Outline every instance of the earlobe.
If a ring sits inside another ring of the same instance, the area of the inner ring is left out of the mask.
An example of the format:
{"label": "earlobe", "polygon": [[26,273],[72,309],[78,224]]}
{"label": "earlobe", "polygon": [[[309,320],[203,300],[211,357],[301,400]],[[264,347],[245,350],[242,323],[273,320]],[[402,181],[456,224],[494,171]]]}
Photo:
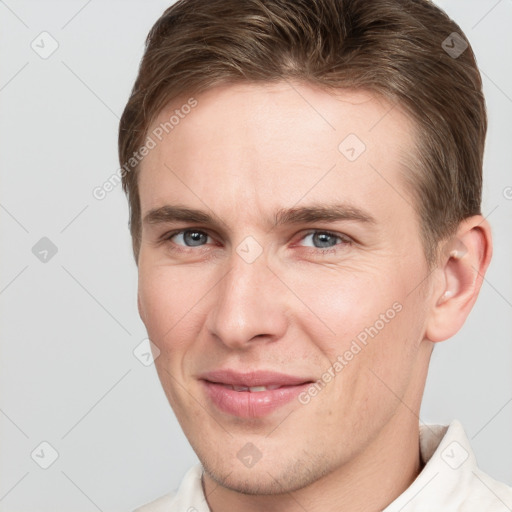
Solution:
{"label": "earlobe", "polygon": [[477,298],[492,255],[492,242],[490,226],[487,221],[480,216],[475,216],[465,220],[461,223],[455,236],[446,243],[445,249],[440,257],[439,268],[443,277],[441,290],[437,289],[433,298],[433,304],[431,313],[428,319],[425,337],[433,342],[443,341],[453,336],[463,325]]}

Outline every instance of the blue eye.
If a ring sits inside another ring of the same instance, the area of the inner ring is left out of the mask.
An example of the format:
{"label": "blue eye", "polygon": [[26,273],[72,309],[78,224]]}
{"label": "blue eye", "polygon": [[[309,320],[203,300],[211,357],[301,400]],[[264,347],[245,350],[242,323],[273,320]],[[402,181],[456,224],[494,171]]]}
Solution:
{"label": "blue eye", "polygon": [[326,231],[314,231],[314,232],[307,234],[302,240],[310,238],[313,245],[305,245],[307,246],[316,248],[321,249],[328,249],[340,244],[338,242],[344,243],[348,243],[348,241],[340,236]]}
{"label": "blue eye", "polygon": [[[187,247],[195,247],[203,245],[207,242],[209,238],[207,234],[201,231],[197,230],[185,230],[174,234],[169,237],[170,241],[172,239],[179,245],[183,245]],[[182,241],[176,241],[181,240]]]}
{"label": "blue eye", "polygon": [[[311,252],[315,252],[320,255],[334,252],[347,246],[351,245],[352,241],[349,237],[343,235],[321,230],[313,230],[302,237],[297,245],[309,248]],[[165,235],[165,239],[171,242],[170,249],[180,252],[186,251],[190,248],[201,248],[208,249],[208,245],[213,243],[214,239],[209,236],[207,232],[197,229],[185,229]]]}

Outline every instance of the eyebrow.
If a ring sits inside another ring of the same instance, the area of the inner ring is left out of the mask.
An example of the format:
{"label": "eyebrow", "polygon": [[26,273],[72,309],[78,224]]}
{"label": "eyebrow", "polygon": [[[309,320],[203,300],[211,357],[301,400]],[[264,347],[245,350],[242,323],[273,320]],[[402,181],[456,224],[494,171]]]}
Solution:
{"label": "eyebrow", "polygon": [[[342,204],[327,205],[323,204],[280,209],[275,212],[273,227],[303,223],[347,221],[355,221],[367,224],[376,224],[376,220],[370,213],[352,205]],[[207,224],[219,228],[228,226],[220,218],[205,211],[182,206],[165,205],[151,210],[144,216],[143,223],[151,225],[181,221],[186,222]]]}

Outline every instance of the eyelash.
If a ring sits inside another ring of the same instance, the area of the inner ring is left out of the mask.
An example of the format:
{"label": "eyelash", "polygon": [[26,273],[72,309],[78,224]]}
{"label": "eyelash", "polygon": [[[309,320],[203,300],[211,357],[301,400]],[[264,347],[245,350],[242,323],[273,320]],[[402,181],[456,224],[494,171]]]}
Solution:
{"label": "eyelash", "polygon": [[[338,239],[342,241],[334,246],[325,248],[309,247],[301,247],[306,250],[306,252],[321,256],[337,252],[342,247],[353,245],[353,240],[346,235],[325,230],[317,229],[313,229],[304,234],[299,241],[303,240],[308,236],[316,234],[325,234]],[[171,242],[169,245],[169,249],[175,252],[184,253],[188,253],[195,250],[200,250],[206,246],[204,245],[195,247],[179,245],[172,242],[172,237],[189,232],[196,232],[211,237],[206,230],[191,228],[187,228],[165,234],[162,238],[162,242]]]}

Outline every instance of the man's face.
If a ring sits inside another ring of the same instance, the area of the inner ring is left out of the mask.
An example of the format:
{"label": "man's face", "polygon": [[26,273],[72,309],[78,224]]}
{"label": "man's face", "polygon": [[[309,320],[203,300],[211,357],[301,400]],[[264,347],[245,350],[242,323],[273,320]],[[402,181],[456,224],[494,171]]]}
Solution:
{"label": "man's face", "polygon": [[[402,155],[414,155],[413,124],[400,110],[366,92],[339,92],[334,96],[304,84],[222,86],[197,96],[197,105],[170,130],[142,162],[139,184],[143,224],[139,266],[139,308],[149,336],[161,352],[155,363],[166,394],[184,431],[211,478],[230,488],[251,493],[275,493],[297,489],[359,459],[382,441],[419,422],[411,411],[419,407],[430,351],[423,335],[432,300],[428,290],[428,269],[420,236],[419,222],[402,179]],[[186,99],[165,109],[150,129],[149,134],[185,103]],[[200,210],[204,219],[177,212],[170,207]],[[285,388],[262,390],[261,385],[289,385]],[[241,386],[238,391],[225,386],[233,383]]]}

